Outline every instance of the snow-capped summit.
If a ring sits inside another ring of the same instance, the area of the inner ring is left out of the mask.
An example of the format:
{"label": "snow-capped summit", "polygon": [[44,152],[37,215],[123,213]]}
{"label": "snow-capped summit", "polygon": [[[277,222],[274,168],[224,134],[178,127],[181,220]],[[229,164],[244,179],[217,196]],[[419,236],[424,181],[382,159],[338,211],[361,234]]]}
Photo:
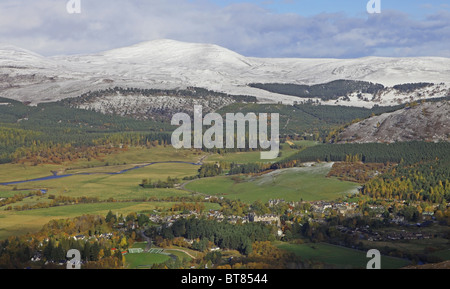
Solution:
{"label": "snow-capped summit", "polygon": [[[264,101],[291,103],[298,101],[298,97],[277,94],[248,86],[251,83],[321,84],[336,80],[354,80],[378,83],[390,87],[398,84],[426,82],[438,85],[419,92],[427,97],[436,97],[448,95],[450,86],[450,58],[427,57],[407,58],[392,58],[370,57],[358,59],[312,59],[262,58],[246,57],[225,48],[213,44],[190,43],[161,39],[93,54],[70,56],[44,57],[26,50],[6,45],[0,45],[0,96],[35,103],[79,96],[85,92],[99,90],[117,86],[124,87],[170,89],[194,86],[225,93],[240,95],[253,95]],[[396,90],[361,103],[356,98],[342,105],[389,105],[415,97],[410,95],[397,95]]]}
{"label": "snow-capped summit", "polygon": [[106,60],[125,61],[130,61],[143,63],[162,62],[167,64],[191,66],[195,65],[214,64],[222,66],[241,67],[245,67],[250,65],[245,57],[225,48],[216,45],[196,43],[188,43],[165,39],[161,39],[137,44],[129,47],[121,48],[107,51],[96,56],[103,56]]}
{"label": "snow-capped summit", "polygon": [[7,44],[0,44],[0,66],[3,67],[7,66],[26,67],[37,67],[46,68],[50,66],[55,66],[55,62],[51,60],[31,51]]}

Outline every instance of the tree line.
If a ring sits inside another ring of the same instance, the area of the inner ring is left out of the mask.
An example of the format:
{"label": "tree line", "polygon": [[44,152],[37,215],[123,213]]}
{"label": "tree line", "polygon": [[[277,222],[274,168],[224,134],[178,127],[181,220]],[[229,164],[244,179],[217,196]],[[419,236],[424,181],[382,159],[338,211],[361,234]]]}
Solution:
{"label": "tree line", "polygon": [[327,83],[314,85],[282,84],[278,83],[266,83],[268,84],[256,83],[250,84],[249,86],[280,94],[296,96],[302,98],[319,98],[325,101],[338,99],[340,97],[349,95],[353,93],[365,93],[374,95],[385,88],[383,85],[369,82],[348,80],[338,80]]}
{"label": "tree line", "polygon": [[365,184],[362,190],[362,194],[367,195],[376,199],[380,198],[404,200],[409,201],[422,201],[434,203],[443,203],[445,204],[450,202],[450,160],[435,160],[431,161],[421,162],[413,165],[401,164],[388,172],[372,179]]}
{"label": "tree line", "polygon": [[256,102],[257,98],[253,96],[243,95],[231,95],[197,87],[189,87],[186,89],[149,89],[133,88],[129,87],[125,88],[115,86],[117,87],[94,91],[90,91],[74,98],[70,98],[60,101],[60,103],[73,107],[86,102],[89,102],[97,98],[112,94],[117,95],[117,94],[126,95],[140,95],[148,97],[153,96],[170,96],[198,98],[211,97],[228,97],[233,99],[238,102]]}
{"label": "tree line", "polygon": [[[140,121],[118,116],[109,116],[90,111],[66,107],[60,104],[52,103],[40,104],[35,107],[25,105],[19,102],[8,100],[9,105],[0,106],[0,163],[16,162],[24,158],[29,158],[34,164],[45,163],[59,163],[68,160],[72,157],[76,159],[81,158],[93,158],[89,150],[97,150],[96,146],[108,146],[116,147],[137,145],[151,147],[157,145],[170,144],[171,133],[171,124],[153,121]],[[101,150],[110,149],[105,147]]]}
{"label": "tree line", "polygon": [[177,184],[181,181],[177,178],[172,178],[169,176],[166,181],[159,180],[157,181],[153,181],[150,179],[143,179],[141,184],[140,185],[141,187],[146,188],[174,188],[176,184]]}
{"label": "tree line", "polygon": [[[128,248],[131,240],[123,234],[115,232],[110,224],[106,222],[103,216],[84,215],[79,217],[68,219],[53,220],[46,224],[41,231],[21,237],[11,237],[0,242],[0,268],[5,269],[22,269],[26,267],[35,268],[61,268],[59,264],[67,261],[66,255],[69,250],[76,249],[81,252],[82,269],[114,269],[123,268],[124,261],[121,251]],[[114,232],[107,238],[100,238],[100,234]],[[85,238],[72,238],[76,235],[83,235]],[[35,257],[34,263],[30,260]]]}
{"label": "tree line", "polygon": [[267,241],[271,235],[270,229],[266,226],[258,223],[247,223],[240,225],[235,225],[225,222],[219,222],[215,220],[199,219],[191,218],[189,219],[179,219],[170,226],[163,226],[159,233],[156,228],[151,228],[146,232],[150,236],[160,236],[166,239],[173,239],[177,237],[182,237],[193,240],[198,239],[211,242],[220,248],[237,250],[243,254],[250,255],[252,248],[252,243],[256,241]]}
{"label": "tree line", "polygon": [[359,160],[365,163],[400,163],[404,162],[410,164],[437,159],[448,159],[450,155],[450,143],[445,142],[435,143],[421,142],[417,140],[412,142],[407,142],[388,144],[378,143],[356,144],[325,144],[307,148],[281,161],[283,163],[295,160],[302,162],[313,162],[317,161],[332,162],[342,162],[348,160],[348,156],[358,156]]}

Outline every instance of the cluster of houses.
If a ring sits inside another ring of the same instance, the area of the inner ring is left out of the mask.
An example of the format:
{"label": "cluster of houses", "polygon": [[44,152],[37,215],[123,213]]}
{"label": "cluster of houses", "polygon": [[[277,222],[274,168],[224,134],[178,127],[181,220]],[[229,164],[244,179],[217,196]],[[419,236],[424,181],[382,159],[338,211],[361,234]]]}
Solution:
{"label": "cluster of houses", "polygon": [[393,241],[398,240],[413,240],[426,239],[430,239],[434,237],[431,233],[417,232],[410,232],[403,230],[400,232],[391,232],[385,236],[384,240],[385,239]]}
{"label": "cluster of houses", "polygon": [[[276,199],[272,200],[272,199],[268,201],[269,207],[272,207],[277,206],[277,205],[286,203],[284,199]],[[295,205],[294,202],[291,204]]]}
{"label": "cluster of houses", "polygon": [[325,215],[331,210],[337,211],[337,212],[345,217],[349,217],[354,216],[359,214],[357,211],[358,205],[355,203],[350,203],[346,202],[338,203],[322,201],[319,201],[315,202],[311,202],[311,208],[312,212],[320,213],[321,214],[325,214]]}
{"label": "cluster of houses", "polygon": [[336,229],[342,233],[359,236],[357,238],[372,241],[386,241],[409,240],[430,239],[434,237],[431,233],[427,233],[419,231],[408,231],[404,230],[398,231],[391,231],[384,234],[372,230],[367,226],[365,227],[352,229],[347,227],[341,226],[336,226]]}
{"label": "cluster of houses", "polygon": [[102,239],[110,239],[114,236],[113,235],[112,233],[103,233],[103,234],[91,236],[79,235],[71,237],[75,240],[91,240],[98,241]]}
{"label": "cluster of houses", "polygon": [[[212,219],[219,221],[225,221],[229,222],[233,224],[240,223],[259,222],[269,224],[274,224],[280,226],[280,216],[275,215],[271,214],[260,216],[254,214],[250,214],[246,216],[226,216],[221,212],[217,210],[211,210],[205,214],[207,218]],[[200,215],[197,213],[192,211],[187,214],[180,214],[174,215],[164,216],[153,214],[149,217],[150,221],[157,223],[162,223],[166,224],[170,227],[175,221],[181,218],[199,217]]]}

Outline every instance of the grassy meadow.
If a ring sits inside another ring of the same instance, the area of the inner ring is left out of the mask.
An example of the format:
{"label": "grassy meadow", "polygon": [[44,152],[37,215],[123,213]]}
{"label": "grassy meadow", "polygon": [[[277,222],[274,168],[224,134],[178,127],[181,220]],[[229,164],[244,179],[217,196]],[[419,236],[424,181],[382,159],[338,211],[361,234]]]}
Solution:
{"label": "grassy meadow", "polygon": [[[132,148],[117,154],[106,156],[104,160],[82,161],[57,166],[51,165],[30,166],[19,164],[8,164],[0,165],[0,182],[6,182],[31,179],[50,176],[52,171],[64,169],[66,174],[73,173],[88,173],[89,175],[80,174],[69,177],[4,186],[0,186],[0,198],[7,198],[15,195],[26,194],[33,190],[46,189],[47,195],[27,197],[21,201],[0,208],[0,240],[15,235],[21,235],[40,230],[44,224],[53,219],[69,218],[87,214],[99,214],[106,215],[109,210],[126,215],[131,212],[139,212],[170,209],[175,203],[161,202],[137,202],[152,197],[159,199],[170,197],[188,197],[197,192],[201,194],[222,196],[251,203],[258,199],[265,202],[270,199],[281,198],[294,201],[332,199],[354,190],[358,185],[325,177],[330,168],[329,164],[322,164],[316,167],[281,170],[257,177],[244,177],[238,182],[227,176],[196,180],[188,183],[185,189],[145,189],[139,186],[143,179],[165,180],[169,177],[180,179],[197,175],[199,166],[185,163],[159,163],[126,172],[122,174],[110,174],[142,164],[154,162],[168,162],[172,161],[197,162],[206,155],[195,150],[176,150],[171,147],[157,147],[149,149]],[[102,202],[93,204],[80,204],[23,211],[6,210],[6,207],[11,207],[51,202],[49,195],[77,198],[82,197],[98,198]],[[250,162],[259,158],[259,152],[227,154],[223,156],[210,154],[204,161],[215,162],[224,157],[224,161],[239,161]],[[296,151],[287,144],[282,145],[282,155],[287,155]],[[207,209],[220,209],[218,204],[205,203]],[[117,203],[104,202],[113,197]]]}
{"label": "grassy meadow", "polygon": [[[122,170],[132,168],[138,165],[154,162],[182,161],[185,162],[198,162],[200,158],[207,154],[193,150],[177,150],[170,146],[162,147],[146,148],[130,148],[127,150],[102,157],[104,158],[89,161],[83,160],[68,163],[64,163],[60,165],[50,165],[46,164],[34,166],[25,164],[0,164],[0,183],[28,180],[51,176],[53,171],[62,171],[66,174],[87,173],[111,173],[118,172]],[[3,189],[0,186],[0,191]]]}
{"label": "grassy meadow", "polygon": [[[147,268],[151,268],[152,265],[157,264],[163,263],[167,261],[172,257],[170,255],[177,256],[179,260],[185,260],[190,261],[193,259],[186,253],[188,253],[192,256],[196,256],[202,254],[197,251],[179,247],[174,246],[164,250],[163,252],[171,255],[162,254],[146,252],[141,253],[131,254],[130,253],[125,255],[126,263],[127,268],[132,269]],[[135,243],[131,248],[142,248],[144,251],[148,243],[143,242],[139,243]]]}
{"label": "grassy meadow", "polygon": [[152,267],[152,265],[157,264],[163,263],[169,260],[171,257],[167,255],[150,253],[140,253],[138,254],[127,254],[125,257],[128,269],[140,269],[138,268],[148,269]]}
{"label": "grassy meadow", "polygon": [[272,172],[261,176],[251,177],[242,177],[238,180],[232,176],[222,176],[197,180],[186,185],[187,189],[192,191],[219,196],[231,199],[239,199],[244,202],[251,203],[257,200],[266,202],[272,199],[283,199],[287,201],[299,201],[302,199],[305,201],[332,200],[355,191],[359,186],[354,183],[341,181],[335,178],[328,178],[326,177],[331,168],[331,164],[318,164],[313,167],[308,167],[285,169]]}
{"label": "grassy meadow", "polygon": [[[118,203],[105,203],[83,204],[54,207],[24,211],[10,211],[0,210],[0,239],[4,239],[10,236],[18,236],[39,231],[45,224],[54,219],[63,219],[92,214],[99,215],[106,215],[110,209],[116,213],[126,215],[133,212],[147,212],[155,210],[167,210],[177,203],[171,202],[148,202],[144,203],[138,202],[123,202]],[[218,204],[210,203],[205,203],[206,210],[212,209],[216,210],[220,208]]]}
{"label": "grassy meadow", "polygon": [[[191,196],[190,192],[177,189],[145,189],[139,186],[143,179],[165,180],[169,177],[183,178],[196,175],[199,167],[191,164],[171,163],[161,163],[129,171],[122,174],[111,174],[143,164],[154,162],[170,162],[174,161],[193,162],[198,162],[204,154],[194,150],[176,150],[171,147],[158,147],[150,149],[132,148],[126,151],[107,156],[103,160],[81,161],[59,165],[44,165],[32,166],[21,164],[0,164],[0,182],[6,182],[28,180],[51,176],[53,171],[64,170],[64,174],[87,173],[91,175],[76,175],[69,177],[4,186],[0,186],[0,198],[8,198],[17,195],[25,195],[32,191],[43,189],[47,190],[47,194],[40,196],[33,196],[4,207],[0,207],[0,239],[4,239],[10,236],[21,235],[38,231],[52,219],[69,218],[87,214],[97,214],[106,215],[109,210],[124,214],[136,212],[170,209],[175,203],[163,202],[147,202],[141,203],[132,201],[152,197],[158,198]],[[49,195],[74,197],[96,197],[103,201],[113,198],[120,202],[114,203],[79,204],[68,206],[54,207],[24,211],[5,210],[8,206],[12,207],[52,202],[48,199]],[[205,203],[207,209],[220,209],[217,204]]]}
{"label": "grassy meadow", "polygon": [[[369,260],[366,256],[367,252],[360,251],[348,248],[333,245],[325,243],[305,244],[294,244],[278,242],[276,246],[280,249],[285,250],[301,257],[306,260],[313,260],[333,265],[341,269],[365,269]],[[381,269],[395,269],[403,267],[409,264],[407,260],[385,256],[381,256]]]}
{"label": "grassy meadow", "polygon": [[150,166],[130,171],[119,175],[100,174],[86,175],[75,175],[70,177],[13,185],[17,191],[46,188],[49,194],[77,197],[87,196],[88,197],[97,197],[101,200],[105,200],[112,198],[119,200],[129,200],[147,198],[151,196],[163,196],[184,195],[188,193],[173,189],[158,189],[152,190],[144,189],[139,186],[143,179],[161,180],[165,180],[169,177],[175,177],[182,178],[196,175],[197,171],[199,167],[189,164],[157,164]]}
{"label": "grassy meadow", "polygon": [[[240,152],[220,154],[215,154],[208,156],[207,161],[210,162],[224,162],[244,164],[245,163],[273,163],[277,162],[298,152],[298,150],[293,148],[287,143],[283,143],[279,145],[281,154],[278,158],[271,160],[261,160],[261,156],[260,152],[256,151],[252,152]],[[292,141],[291,143],[296,145],[302,148],[318,145],[318,142],[308,141]]]}

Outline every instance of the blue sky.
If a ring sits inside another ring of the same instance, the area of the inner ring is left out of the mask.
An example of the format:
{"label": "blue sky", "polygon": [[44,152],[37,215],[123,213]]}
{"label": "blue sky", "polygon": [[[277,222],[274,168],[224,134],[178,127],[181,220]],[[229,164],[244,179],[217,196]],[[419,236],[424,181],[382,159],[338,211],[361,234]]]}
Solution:
{"label": "blue sky", "polygon": [[217,44],[246,56],[263,57],[336,58],[354,58],[370,56],[403,57],[428,56],[450,57],[450,2],[441,0],[381,0],[381,14],[368,14],[366,8],[368,0],[182,0],[81,0],[81,14],[67,14],[66,4],[70,0],[1,0],[0,5],[0,42],[15,45],[47,56],[65,54],[93,53],[157,39],[165,38],[188,42],[196,42]]}
{"label": "blue sky", "polygon": [[[246,1],[230,0],[213,0],[212,2],[224,7],[234,3],[251,3],[265,8],[275,13],[293,13],[305,16],[311,16],[322,13],[344,13],[350,16],[356,16],[363,17],[367,14],[366,7],[368,1],[364,0],[250,0]],[[382,10],[392,10],[401,11],[417,18],[424,18],[426,15],[434,13],[444,9],[449,9],[450,5],[449,1],[439,0],[428,1],[426,0],[381,0],[381,4]]]}

